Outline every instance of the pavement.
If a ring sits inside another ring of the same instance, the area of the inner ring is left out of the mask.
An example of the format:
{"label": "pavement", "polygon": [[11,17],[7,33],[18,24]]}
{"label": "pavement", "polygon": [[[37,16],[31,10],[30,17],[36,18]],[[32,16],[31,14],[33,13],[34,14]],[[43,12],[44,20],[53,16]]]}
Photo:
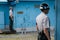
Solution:
{"label": "pavement", "polygon": [[[37,35],[39,34],[35,33],[29,33],[27,34],[0,34],[0,40],[37,40]],[[54,36],[51,36],[51,40],[54,40]]]}

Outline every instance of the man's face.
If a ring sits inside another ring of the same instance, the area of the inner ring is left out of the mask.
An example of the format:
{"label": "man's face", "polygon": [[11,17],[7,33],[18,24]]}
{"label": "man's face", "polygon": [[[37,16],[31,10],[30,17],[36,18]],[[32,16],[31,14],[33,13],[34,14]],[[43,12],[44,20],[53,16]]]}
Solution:
{"label": "man's face", "polygon": [[12,10],[12,8],[9,9]]}
{"label": "man's face", "polygon": [[44,14],[48,14],[49,10],[49,9],[43,11],[46,13]]}

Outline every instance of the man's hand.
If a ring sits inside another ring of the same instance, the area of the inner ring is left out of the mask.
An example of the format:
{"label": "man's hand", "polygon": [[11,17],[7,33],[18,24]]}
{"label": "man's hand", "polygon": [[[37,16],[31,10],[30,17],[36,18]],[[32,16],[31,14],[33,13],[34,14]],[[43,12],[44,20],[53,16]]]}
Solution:
{"label": "man's hand", "polygon": [[52,40],[50,38],[47,40]]}
{"label": "man's hand", "polygon": [[50,36],[48,39],[49,40],[51,40]]}
{"label": "man's hand", "polygon": [[36,28],[38,32],[38,26],[36,22]]}

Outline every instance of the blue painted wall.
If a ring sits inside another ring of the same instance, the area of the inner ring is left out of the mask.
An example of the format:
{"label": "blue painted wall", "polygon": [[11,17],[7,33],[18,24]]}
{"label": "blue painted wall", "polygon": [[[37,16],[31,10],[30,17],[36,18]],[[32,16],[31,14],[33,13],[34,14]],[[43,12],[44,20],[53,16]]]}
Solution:
{"label": "blue painted wall", "polygon": [[[1,28],[4,29],[5,25],[9,25],[9,16],[8,18],[9,14],[9,8],[8,4],[0,4],[0,12],[3,12],[4,14],[4,24],[3,28],[1,27],[0,26],[0,30]],[[3,15],[2,14],[2,16],[3,16]]]}
{"label": "blue painted wall", "polygon": [[[16,6],[14,6],[14,11],[13,9],[14,13],[13,11],[14,19],[14,26],[15,30],[16,28],[29,27],[35,27],[36,25],[36,20],[35,20],[37,15],[41,12],[39,8],[34,8],[35,3],[36,4],[40,4],[39,5],[43,2],[45,2],[49,4],[50,8],[49,14],[48,15],[50,19],[51,25],[52,26],[56,28],[56,37],[57,39],[55,40],[59,40],[60,38],[59,39],[60,35],[59,37],[60,33],[59,30],[60,26],[59,28],[60,22],[59,23],[60,19],[60,17],[59,19],[60,15],[59,17],[60,13],[59,14],[60,11],[59,11],[58,12],[57,17],[57,27],[55,27],[56,25],[56,14],[54,8],[55,2],[54,1],[56,0],[47,0],[45,1],[41,1],[37,2],[39,1],[35,2],[26,2],[22,1],[24,2],[20,1],[22,2],[16,4]],[[9,25],[9,16],[8,18],[9,14],[9,7],[7,3],[4,3],[0,2],[0,11],[4,12],[4,21],[5,19],[4,23],[5,25]],[[23,11],[23,14],[17,14],[18,11]],[[57,10],[59,10],[59,9],[60,7],[60,5],[58,8]],[[5,27],[0,27],[1,28],[3,29]],[[58,2],[59,2],[60,2],[59,0]],[[58,5],[60,4],[58,3]]]}
{"label": "blue painted wall", "polygon": [[[43,2],[45,2],[49,4],[50,8],[49,14],[48,15],[50,19],[51,25],[51,26],[55,27],[56,25],[55,26],[56,21],[55,23],[56,20],[56,16],[54,8],[55,2],[53,1],[41,1],[37,2],[39,1],[35,2],[24,2],[20,1],[22,2],[17,3],[15,7],[14,8],[14,28],[18,28],[27,27],[35,27],[36,25],[36,20],[35,20],[37,15],[41,13],[39,12],[41,12],[39,8],[35,8],[34,6],[35,4],[39,5]],[[18,11],[23,11],[23,14],[17,14]]]}
{"label": "blue painted wall", "polygon": [[54,0],[18,0],[21,1],[56,1]]}
{"label": "blue painted wall", "polygon": [[[23,0],[19,0],[22,2],[16,4],[16,5],[13,10],[14,11],[13,15],[14,13],[14,27],[23,27],[21,26],[25,27],[30,26],[28,27],[32,26],[30,27],[34,26],[35,28],[36,24],[36,20],[35,22],[36,16],[40,13],[40,9],[38,8],[34,8],[35,3],[36,4],[40,4],[39,5],[43,2],[47,2],[49,4],[50,8],[51,8],[49,14],[48,15],[50,18],[52,27],[53,26],[55,26],[55,19],[54,6],[54,0],[49,0],[51,1],[47,0],[39,0],[41,1],[37,0],[37,2],[32,1],[33,2],[26,2],[27,0],[21,1]],[[0,11],[4,12],[4,23],[5,25],[9,25],[9,16],[8,18],[9,14],[9,7],[7,2],[0,2]],[[23,11],[23,14],[17,14],[18,11]],[[51,12],[51,10],[52,10],[52,11]],[[51,19],[52,19],[52,20],[51,21]],[[53,23],[53,21],[54,21],[54,22]],[[31,1],[31,0],[30,0],[30,1]],[[24,1],[25,1],[25,2],[24,2]]]}
{"label": "blue painted wall", "polygon": [[56,32],[55,30],[56,35],[55,39],[58,40],[60,40],[60,0],[56,0]]}

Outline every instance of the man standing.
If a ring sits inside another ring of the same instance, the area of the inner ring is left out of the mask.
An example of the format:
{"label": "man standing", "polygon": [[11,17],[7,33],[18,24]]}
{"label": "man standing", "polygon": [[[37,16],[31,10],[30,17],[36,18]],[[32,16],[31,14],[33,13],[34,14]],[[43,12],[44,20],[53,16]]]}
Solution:
{"label": "man standing", "polygon": [[42,11],[36,18],[36,25],[38,32],[38,40],[50,40],[50,34],[48,30],[49,28],[49,20],[47,15],[45,14],[48,14],[49,9],[50,9],[48,5],[49,4],[44,3],[40,5],[40,10]]}
{"label": "man standing", "polygon": [[9,18],[10,22],[9,27],[10,31],[13,32],[13,11],[12,13],[13,9],[14,8],[10,7],[9,14]]}

